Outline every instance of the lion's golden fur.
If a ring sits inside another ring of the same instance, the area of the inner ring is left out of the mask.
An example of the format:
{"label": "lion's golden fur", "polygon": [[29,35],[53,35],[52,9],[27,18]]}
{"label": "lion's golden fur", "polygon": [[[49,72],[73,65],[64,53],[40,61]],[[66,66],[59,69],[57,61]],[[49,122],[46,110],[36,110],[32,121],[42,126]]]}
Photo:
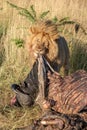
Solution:
{"label": "lion's golden fur", "polygon": [[31,36],[30,35],[29,39],[30,37],[28,45],[29,53],[31,53],[32,59],[36,59],[34,58],[39,54],[37,53],[43,54],[50,63],[55,70],[59,71],[62,66],[67,70],[68,70],[69,60],[69,50],[66,42],[64,38],[60,36],[59,35],[58,33],[56,23],[55,25],[52,21],[48,20],[46,21],[42,21],[38,22],[30,28]]}

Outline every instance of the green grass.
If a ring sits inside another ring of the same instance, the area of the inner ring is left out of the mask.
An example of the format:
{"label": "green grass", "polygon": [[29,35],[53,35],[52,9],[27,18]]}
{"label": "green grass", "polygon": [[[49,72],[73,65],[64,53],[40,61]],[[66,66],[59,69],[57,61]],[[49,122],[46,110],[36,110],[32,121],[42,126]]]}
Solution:
{"label": "green grass", "polygon": [[5,59],[5,52],[4,43],[4,39],[6,35],[7,30],[7,26],[6,26],[2,24],[0,24],[0,66],[1,66]]}
{"label": "green grass", "polygon": [[40,107],[36,105],[29,108],[28,107],[24,108],[19,108],[11,106],[10,107],[10,102],[11,98],[15,95],[14,94],[10,87],[12,83],[18,83],[23,80],[24,80],[26,76],[29,71],[29,69],[27,65],[23,66],[19,67],[21,66],[16,65],[7,63],[5,64],[1,67],[0,76],[0,98],[1,96],[0,101],[0,129],[5,130],[14,130],[16,128],[26,126],[30,124],[33,120],[38,118],[40,116],[41,112]]}
{"label": "green grass", "polygon": [[3,106],[5,107],[0,107],[0,115],[1,119],[0,120],[0,125],[1,123],[0,128],[2,128],[4,130],[15,130],[13,129],[20,127],[18,128],[25,126],[26,126],[30,124],[36,119],[40,116],[40,111],[41,111],[39,107],[38,106],[34,106],[30,108],[18,108],[14,107],[12,108],[9,106]]}
{"label": "green grass", "polygon": [[70,72],[75,72],[76,70],[83,69],[87,71],[87,43],[85,43],[82,41],[77,40],[73,40],[73,42],[71,48],[70,64]]}

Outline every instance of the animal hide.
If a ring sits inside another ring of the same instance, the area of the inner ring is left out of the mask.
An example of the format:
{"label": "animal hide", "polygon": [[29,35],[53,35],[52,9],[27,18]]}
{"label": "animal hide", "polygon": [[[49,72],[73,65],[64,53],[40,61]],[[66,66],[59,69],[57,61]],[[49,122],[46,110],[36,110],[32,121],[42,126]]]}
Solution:
{"label": "animal hide", "polygon": [[14,84],[13,83],[12,88],[16,93],[16,100],[20,105],[21,106],[31,106],[36,100],[37,98],[38,102],[38,103],[41,107],[41,108],[45,110],[44,108],[43,101],[46,107],[47,104],[46,110],[47,109],[51,110],[43,116],[37,121],[32,125],[25,128],[24,130],[69,130],[74,129],[78,130],[82,129],[83,130],[87,130],[87,72],[83,70],[79,70],[74,73],[70,75],[65,77],[66,78],[61,77],[61,75],[53,70],[49,64],[43,56],[40,56],[36,61],[32,69],[27,77],[21,85]]}

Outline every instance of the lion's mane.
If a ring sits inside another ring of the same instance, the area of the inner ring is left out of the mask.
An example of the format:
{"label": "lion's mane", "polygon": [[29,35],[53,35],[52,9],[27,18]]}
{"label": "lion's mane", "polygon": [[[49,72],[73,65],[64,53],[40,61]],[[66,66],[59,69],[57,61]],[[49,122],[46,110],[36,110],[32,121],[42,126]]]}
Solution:
{"label": "lion's mane", "polygon": [[[64,65],[62,64],[65,64],[65,60],[67,60],[64,58],[68,58],[69,53],[67,45],[66,46],[66,41],[61,36],[60,37],[57,29],[57,25],[51,21],[49,20],[45,21],[40,21],[36,23],[31,27],[30,28],[30,34],[29,41],[28,45],[29,53],[31,53],[32,58],[34,59],[39,53],[45,56],[48,61],[52,64],[52,66],[58,69],[59,72],[60,67]],[[57,66],[58,64],[58,68],[56,67],[55,66],[55,65]],[[65,43],[63,43],[64,41]]]}

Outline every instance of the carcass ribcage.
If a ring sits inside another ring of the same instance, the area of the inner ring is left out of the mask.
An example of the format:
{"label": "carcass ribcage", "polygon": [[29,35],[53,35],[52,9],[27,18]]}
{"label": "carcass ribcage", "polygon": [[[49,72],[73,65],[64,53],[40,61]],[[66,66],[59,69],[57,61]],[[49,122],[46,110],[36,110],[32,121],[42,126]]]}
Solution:
{"label": "carcass ribcage", "polygon": [[59,112],[69,114],[74,114],[80,112],[87,104],[87,74],[84,70],[81,70],[77,71],[73,74],[69,76],[67,76],[64,78],[63,78],[59,75],[55,74],[57,73],[50,74],[50,73],[48,74],[49,82],[48,99],[52,99],[52,100],[56,101],[56,103],[53,107],[53,109]]}

